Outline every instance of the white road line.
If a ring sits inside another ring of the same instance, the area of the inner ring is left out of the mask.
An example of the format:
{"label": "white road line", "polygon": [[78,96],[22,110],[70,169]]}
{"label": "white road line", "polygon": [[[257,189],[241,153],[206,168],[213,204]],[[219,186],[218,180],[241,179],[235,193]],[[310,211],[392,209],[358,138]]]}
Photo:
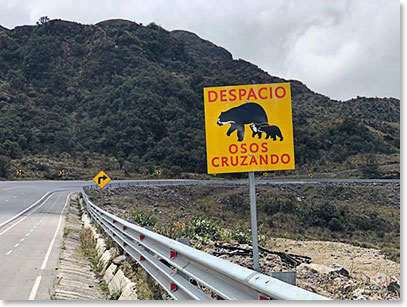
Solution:
{"label": "white road line", "polygon": [[66,202],[60,214],[59,220],[56,231],[55,232],[52,240],[50,244],[47,252],[41,266],[41,270],[44,270],[48,261],[50,254],[56,238],[62,222],[63,213],[69,202],[70,198],[70,197],[73,193],[72,191],[67,197]]}
{"label": "white road line", "polygon": [[0,224],[0,228],[7,224],[9,222],[17,218],[29,210],[36,205],[44,198],[49,194],[51,193],[50,191],[46,193],[40,198],[40,199],[33,204],[27,208],[20,212],[16,215],[13,217],[12,217],[4,222]]}
{"label": "white road line", "polygon": [[[20,223],[44,205],[52,195],[52,193],[39,207],[34,210],[29,214],[11,226],[4,230],[5,231],[0,232],[0,236],[7,232],[9,230],[16,226],[16,225]],[[49,193],[48,191],[47,194]],[[0,226],[1,228],[1,224]]]}
{"label": "white road line", "polygon": [[59,199],[61,195],[62,194],[58,195],[58,196],[54,203],[49,209],[51,211],[56,204]]}
{"label": "white road line", "polygon": [[[70,198],[70,196],[75,192],[71,192],[67,197],[66,202],[60,214],[60,216],[56,231],[51,241],[48,249],[41,266],[41,270],[44,270],[46,267],[51,251],[62,222],[63,213],[69,202]],[[40,274],[36,279],[32,289],[29,297],[28,300],[34,300],[40,285],[41,280],[42,276]]]}
{"label": "white road line", "polygon": [[41,275],[37,277],[35,281],[34,285],[28,298],[28,300],[34,300],[38,290],[41,280],[42,276]]}

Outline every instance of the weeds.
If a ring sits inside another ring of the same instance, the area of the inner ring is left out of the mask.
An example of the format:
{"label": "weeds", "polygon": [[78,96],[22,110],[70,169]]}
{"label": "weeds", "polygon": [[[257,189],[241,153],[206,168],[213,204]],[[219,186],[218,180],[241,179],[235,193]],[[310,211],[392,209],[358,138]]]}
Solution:
{"label": "weeds", "polygon": [[251,235],[251,230],[248,228],[242,227],[238,227],[232,231],[230,235],[230,237],[238,242],[238,243],[243,244],[248,244],[252,242]]}
{"label": "weeds", "polygon": [[121,294],[120,290],[119,292],[112,291],[114,292],[110,293],[109,300],[118,300],[121,295]]}
{"label": "weeds", "polygon": [[96,249],[96,241],[93,237],[91,230],[89,228],[85,228],[80,231],[79,235],[80,243],[80,249],[84,256],[87,257],[94,267],[95,267],[95,269],[99,262],[100,257]]}
{"label": "weeds", "polygon": [[138,210],[134,212],[133,212],[128,216],[128,220],[133,223],[135,223],[139,225],[144,227],[146,226],[150,226],[154,227],[156,225],[158,218],[150,212],[147,210]]}
{"label": "weeds", "polygon": [[194,227],[194,232],[195,236],[198,236],[213,240],[219,240],[221,239],[221,235],[220,226],[209,220],[207,220],[199,218],[195,218],[192,222],[192,226]]}

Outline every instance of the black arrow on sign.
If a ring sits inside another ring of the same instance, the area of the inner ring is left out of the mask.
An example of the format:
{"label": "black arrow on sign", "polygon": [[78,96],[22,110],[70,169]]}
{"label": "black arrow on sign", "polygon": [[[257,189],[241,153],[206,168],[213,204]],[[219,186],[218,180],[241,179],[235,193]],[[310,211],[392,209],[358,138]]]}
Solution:
{"label": "black arrow on sign", "polygon": [[99,177],[98,180],[98,184],[100,185],[101,184],[101,180],[105,180],[108,178],[104,175],[103,177]]}

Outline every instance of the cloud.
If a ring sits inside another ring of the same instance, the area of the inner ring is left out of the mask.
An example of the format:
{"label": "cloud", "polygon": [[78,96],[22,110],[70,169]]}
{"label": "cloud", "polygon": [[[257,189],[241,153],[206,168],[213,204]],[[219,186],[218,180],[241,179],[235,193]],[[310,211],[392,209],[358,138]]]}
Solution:
{"label": "cloud", "polygon": [[344,16],[335,23],[331,23],[326,15],[320,26],[311,26],[298,39],[287,55],[286,74],[301,80],[308,80],[308,85],[315,90],[339,99],[347,99],[358,95],[365,96],[393,96],[400,97],[400,33],[399,8],[398,4],[391,6],[383,1],[355,1],[349,3]]}
{"label": "cloud", "polygon": [[300,80],[313,90],[334,98],[344,100],[360,95],[365,96],[387,96],[400,97],[400,5],[399,1],[377,0],[338,0],[334,1],[318,0],[311,1],[303,0],[257,0],[253,1],[237,0],[157,0],[153,1],[131,0],[90,0],[86,1],[78,0],[63,1],[47,0],[14,1],[0,0],[0,18],[2,25],[10,28],[23,24],[34,24],[42,16],[47,16],[53,19],[58,18],[89,24],[112,18],[121,18],[147,24],[153,21],[168,30],[183,29],[196,33],[201,37],[229,50],[235,58],[242,58],[255,64],[272,75],[290,79]]}

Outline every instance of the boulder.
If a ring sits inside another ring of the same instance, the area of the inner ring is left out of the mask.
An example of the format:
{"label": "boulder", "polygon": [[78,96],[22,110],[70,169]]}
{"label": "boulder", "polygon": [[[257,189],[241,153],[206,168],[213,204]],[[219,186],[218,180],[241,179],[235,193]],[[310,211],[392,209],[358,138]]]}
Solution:
{"label": "boulder", "polygon": [[107,284],[113,279],[115,272],[117,268],[117,266],[112,263],[107,269],[105,273],[103,278],[104,280]]}
{"label": "boulder", "polygon": [[123,264],[126,260],[126,256],[125,255],[121,255],[117,257],[112,260],[113,263],[117,265],[119,265]]}
{"label": "boulder", "polygon": [[122,293],[118,300],[139,300],[136,289],[136,283],[130,282],[132,283],[129,283],[123,288]]}

